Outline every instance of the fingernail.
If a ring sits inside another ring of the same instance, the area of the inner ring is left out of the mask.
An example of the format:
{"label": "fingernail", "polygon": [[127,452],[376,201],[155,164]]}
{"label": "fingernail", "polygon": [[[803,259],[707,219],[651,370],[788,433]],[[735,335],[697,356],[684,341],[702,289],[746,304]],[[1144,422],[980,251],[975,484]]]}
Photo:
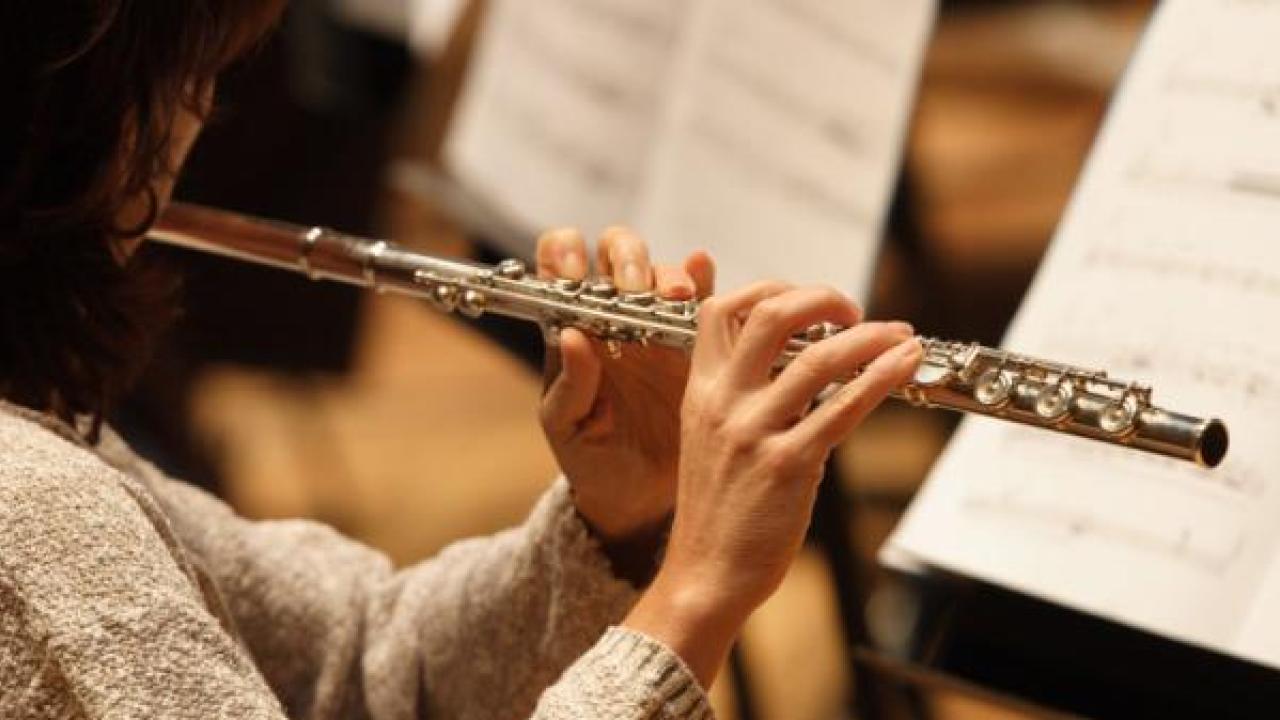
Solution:
{"label": "fingernail", "polygon": [[619,276],[619,285],[620,289],[630,291],[642,291],[648,289],[649,283],[639,264],[633,261],[629,261],[623,264]]}
{"label": "fingernail", "polygon": [[561,258],[561,271],[563,275],[571,279],[581,279],[585,277],[586,273],[586,267],[584,259],[580,253],[570,250],[563,250]]}
{"label": "fingernail", "polygon": [[915,333],[913,326],[907,322],[897,321],[889,322],[889,328],[893,334],[905,337],[913,336]]}
{"label": "fingernail", "polygon": [[682,283],[678,283],[671,286],[663,296],[668,299],[683,300],[692,299],[695,294],[695,289],[690,285]]}
{"label": "fingernail", "polygon": [[918,365],[923,353],[923,349],[919,341],[913,339],[909,339],[900,344],[896,349],[898,355],[902,366],[913,369]]}

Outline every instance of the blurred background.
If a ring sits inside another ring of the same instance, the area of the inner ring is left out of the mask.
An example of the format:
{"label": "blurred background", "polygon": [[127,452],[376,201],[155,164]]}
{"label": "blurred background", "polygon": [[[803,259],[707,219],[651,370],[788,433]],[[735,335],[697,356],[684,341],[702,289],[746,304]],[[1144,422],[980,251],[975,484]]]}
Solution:
{"label": "blurred background", "polygon": [[[540,387],[536,331],[496,321],[468,324],[413,302],[163,248],[150,248],[186,273],[186,312],[142,385],[121,410],[117,423],[136,446],[171,472],[218,492],[248,517],[315,517],[385,551],[401,565],[427,557],[455,539],[517,524],[556,472],[534,414]],[[872,316],[909,319],[924,334],[998,343],[1047,245],[1151,4],[1147,0],[944,2],[930,45],[871,305]],[[428,186],[404,180],[408,168],[435,168],[476,30],[483,19],[482,3],[436,1],[412,16],[401,3],[374,0],[295,0],[279,33],[221,82],[219,110],[192,157],[177,197],[283,219],[381,236],[433,253],[489,257],[486,238],[454,221]],[[734,666],[712,692],[721,718],[847,718],[857,705],[846,631],[850,606],[835,590],[856,580],[856,603],[866,634],[887,644],[909,629],[915,607],[909,594],[875,565],[875,553],[945,443],[956,417],[889,404],[838,451],[836,522],[853,556],[833,560],[819,546],[805,552],[780,592],[750,621]],[[928,689],[891,715],[960,718],[1023,717],[1021,713],[962,690]]]}

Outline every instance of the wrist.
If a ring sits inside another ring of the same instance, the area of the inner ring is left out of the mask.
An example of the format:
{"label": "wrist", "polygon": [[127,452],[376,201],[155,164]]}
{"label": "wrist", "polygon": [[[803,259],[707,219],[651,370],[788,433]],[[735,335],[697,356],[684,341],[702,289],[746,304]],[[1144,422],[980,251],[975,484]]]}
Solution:
{"label": "wrist", "polygon": [[739,603],[727,601],[723,596],[702,583],[676,577],[665,570],[659,572],[653,583],[623,622],[624,626],[647,635],[661,642],[682,658],[705,689],[709,687],[751,611]]}

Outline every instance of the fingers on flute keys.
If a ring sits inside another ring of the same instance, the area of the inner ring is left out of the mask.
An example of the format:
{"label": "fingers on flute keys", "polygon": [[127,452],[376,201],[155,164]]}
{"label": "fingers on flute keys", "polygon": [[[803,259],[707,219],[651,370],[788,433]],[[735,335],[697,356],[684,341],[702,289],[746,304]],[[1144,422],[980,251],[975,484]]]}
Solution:
{"label": "fingers on flute keys", "polygon": [[538,276],[544,278],[566,278],[576,280],[584,280],[588,273],[589,265],[585,239],[576,228],[556,228],[542,233],[538,238],[535,256]]}
{"label": "fingers on flute keys", "polygon": [[[617,226],[606,229],[600,237],[596,254],[596,270],[600,275],[608,277],[619,291],[629,293],[653,292],[659,297],[678,300],[707,297],[713,290],[715,265],[705,252],[695,252],[682,264],[655,264],[651,262],[648,246],[639,236],[628,228]],[[582,234],[574,228],[557,228],[543,233],[538,239],[536,255],[538,276],[545,278],[585,279],[590,271],[586,242]]]}
{"label": "fingers on flute keys", "polygon": [[[793,288],[780,283],[762,282],[704,303],[700,313],[699,336],[694,355],[695,376],[711,379],[721,387],[721,392],[755,394],[751,423],[765,431],[789,433],[796,445],[826,452],[865,417],[893,388],[906,382],[918,364],[922,350],[906,323],[859,323],[862,313],[856,304],[836,290],[821,287]],[[796,333],[818,322],[830,322],[850,328],[807,347],[779,373],[775,371],[780,354]],[[816,410],[808,412],[816,396],[832,383],[858,376]]]}

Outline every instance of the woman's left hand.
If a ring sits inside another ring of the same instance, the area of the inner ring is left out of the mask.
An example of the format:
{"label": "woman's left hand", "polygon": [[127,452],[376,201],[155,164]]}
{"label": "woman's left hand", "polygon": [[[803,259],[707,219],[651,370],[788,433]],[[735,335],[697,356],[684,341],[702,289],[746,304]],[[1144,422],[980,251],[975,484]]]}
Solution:
{"label": "woman's left hand", "polygon": [[[611,551],[615,564],[648,565],[636,571],[642,575],[651,569],[653,550],[664,531],[674,505],[680,441],[680,409],[690,361],[684,351],[653,345],[624,344],[619,357],[610,358],[606,344],[575,329],[563,329],[548,347],[545,388],[540,417],[556,459],[572,485],[577,510]],[[611,278],[619,292],[655,292],[659,297],[678,300],[701,299],[711,294],[715,267],[707,253],[694,253],[681,265],[653,265],[646,244],[626,228],[610,228],[601,235],[596,252],[596,273]],[[548,278],[586,279],[590,266],[585,240],[577,230],[559,229],[543,233],[537,244],[538,275]]]}

